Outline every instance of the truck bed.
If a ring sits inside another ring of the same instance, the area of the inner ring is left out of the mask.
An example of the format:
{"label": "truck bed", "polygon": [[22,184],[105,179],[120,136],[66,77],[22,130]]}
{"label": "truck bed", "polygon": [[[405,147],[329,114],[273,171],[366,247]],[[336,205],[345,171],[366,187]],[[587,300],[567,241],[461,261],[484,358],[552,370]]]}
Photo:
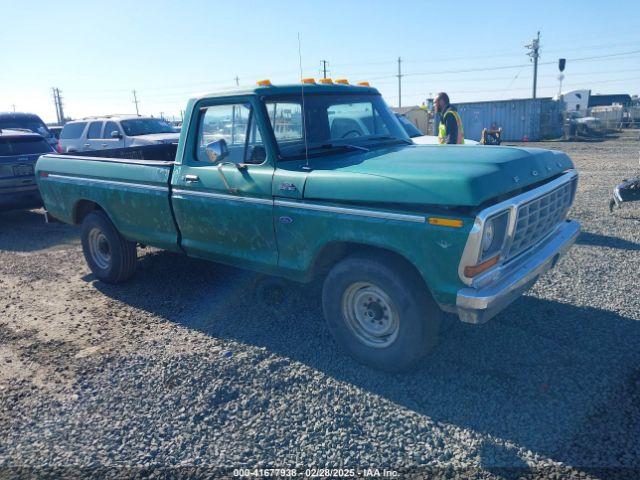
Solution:
{"label": "truck bed", "polygon": [[122,161],[129,164],[131,160],[138,161],[143,164],[149,164],[149,162],[160,162],[162,165],[168,162],[172,164],[175,160],[177,149],[177,144],[160,144],[154,145],[139,146],[113,149],[96,150],[83,152],[78,156],[78,152],[62,154],[77,157],[91,157],[97,161]]}
{"label": "truck bed", "polygon": [[175,224],[170,201],[170,181],[175,159],[176,145],[168,144],[84,152],[80,154],[49,154],[41,156],[36,165],[36,176],[41,195],[45,198],[48,211],[51,215],[67,223],[79,223],[85,210],[97,207],[109,213],[111,220],[124,237],[169,250],[178,251],[178,232]]}

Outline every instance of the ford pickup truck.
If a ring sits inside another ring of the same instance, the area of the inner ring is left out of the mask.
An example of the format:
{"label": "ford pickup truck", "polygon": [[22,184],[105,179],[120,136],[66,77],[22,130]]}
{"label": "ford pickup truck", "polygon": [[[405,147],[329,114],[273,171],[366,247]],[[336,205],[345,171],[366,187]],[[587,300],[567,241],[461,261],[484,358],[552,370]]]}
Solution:
{"label": "ford pickup truck", "polygon": [[136,245],[143,244],[303,282],[324,277],[322,300],[327,326],[339,344],[359,361],[379,369],[402,370],[418,362],[435,343],[443,311],[456,313],[463,322],[484,323],[521,295],[569,249],[579,234],[579,224],[566,218],[577,188],[577,174],[567,154],[553,151],[507,147],[413,145],[377,90],[368,86],[311,84],[274,86],[267,82],[255,88],[202,96],[189,100],[178,144],[96,152],[89,155],[46,154],[36,162],[37,181],[48,213],[61,221],[81,225],[82,249],[92,273],[101,281],[113,283],[128,280],[136,270]]}

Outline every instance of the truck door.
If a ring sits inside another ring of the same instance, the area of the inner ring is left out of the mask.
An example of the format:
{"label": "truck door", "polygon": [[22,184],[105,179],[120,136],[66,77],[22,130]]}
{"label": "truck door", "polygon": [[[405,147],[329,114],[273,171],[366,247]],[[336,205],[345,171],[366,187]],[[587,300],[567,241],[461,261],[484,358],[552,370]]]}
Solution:
{"label": "truck door", "polygon": [[[260,106],[252,97],[208,99],[195,106],[183,147],[182,163],[175,167],[172,182],[172,200],[176,219],[182,235],[181,244],[184,250],[191,255],[260,270],[268,269],[276,265],[278,256],[273,223],[273,208],[272,186],[275,158],[262,143],[266,126],[262,124],[262,115],[256,114]],[[223,139],[229,151],[223,158],[213,158],[205,147]]]}

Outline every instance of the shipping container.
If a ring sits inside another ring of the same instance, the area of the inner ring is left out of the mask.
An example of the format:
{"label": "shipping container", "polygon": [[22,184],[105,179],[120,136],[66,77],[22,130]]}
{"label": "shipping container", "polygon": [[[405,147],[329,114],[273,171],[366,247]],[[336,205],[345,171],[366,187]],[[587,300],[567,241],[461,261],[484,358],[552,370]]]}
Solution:
{"label": "shipping container", "polygon": [[562,136],[562,103],[549,98],[541,98],[537,99],[523,99],[462,103],[455,104],[463,123],[465,138],[480,140],[483,128],[489,129],[493,126],[502,128],[502,141],[536,141],[551,138],[557,138]]}

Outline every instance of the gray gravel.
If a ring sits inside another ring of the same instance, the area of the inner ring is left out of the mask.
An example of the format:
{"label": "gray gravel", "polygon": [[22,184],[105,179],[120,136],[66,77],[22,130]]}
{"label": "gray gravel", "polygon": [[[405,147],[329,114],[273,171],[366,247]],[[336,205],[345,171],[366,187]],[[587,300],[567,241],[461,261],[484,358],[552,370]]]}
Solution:
{"label": "gray gravel", "polygon": [[188,476],[214,474],[233,468],[387,467],[421,476],[427,473],[444,476],[476,474],[477,478],[560,475],[581,478],[633,478],[640,474],[640,299],[637,293],[640,264],[640,203],[609,215],[605,204],[614,183],[639,171],[637,134],[601,143],[546,143],[537,146],[567,150],[582,173],[572,217],[582,222],[584,231],[575,248],[522,299],[485,326],[469,326],[448,317],[439,346],[416,371],[401,375],[381,374],[357,365],[337,349],[322,321],[317,285],[285,284],[291,302],[279,312],[255,301],[256,275],[151,249],[140,251],[140,270],[127,285],[111,286],[95,282],[83,261],[76,228],[56,223],[44,226],[41,211],[0,213],[0,468],[26,468],[21,473],[88,474],[108,476],[144,474],[169,466]]}

